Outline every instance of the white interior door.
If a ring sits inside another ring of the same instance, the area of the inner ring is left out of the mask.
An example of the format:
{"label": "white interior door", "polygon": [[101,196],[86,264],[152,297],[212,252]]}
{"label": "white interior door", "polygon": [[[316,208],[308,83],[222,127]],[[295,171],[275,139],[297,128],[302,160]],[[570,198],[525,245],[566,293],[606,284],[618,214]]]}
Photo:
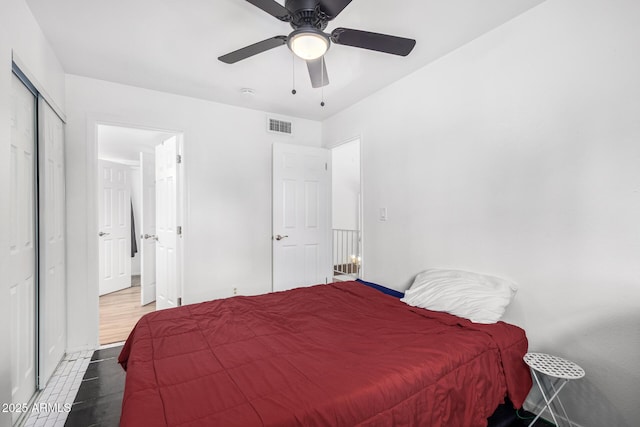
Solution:
{"label": "white interior door", "polygon": [[155,155],[148,153],[140,153],[141,185],[142,203],[140,232],[142,237],[140,250],[141,258],[141,305],[146,305],[156,300],[156,250],[155,245],[157,237],[156,234],[156,201],[155,178]]}
{"label": "white interior door", "polygon": [[40,97],[39,102],[39,167],[39,295],[40,314],[39,319],[39,366],[38,385],[43,389],[56,367],[64,355],[66,342],[65,255],[65,229],[64,136],[63,122],[46,102]]}
{"label": "white interior door", "polygon": [[174,307],[178,305],[177,244],[177,182],[178,178],[177,169],[177,137],[173,136],[156,147],[156,229],[157,233],[156,250],[156,310]]}
{"label": "white interior door", "polygon": [[[11,353],[11,390],[13,403],[27,403],[36,389],[35,318],[36,267],[35,198],[35,160],[36,98],[14,74],[12,80],[10,121],[11,125],[10,156],[10,204],[5,208],[10,210],[10,237],[8,278],[11,311],[10,340],[9,346]],[[13,423],[20,414],[13,411]]]}
{"label": "white interior door", "polygon": [[129,182],[129,168],[124,165],[99,159],[100,186],[99,193],[99,273],[100,277],[99,284],[99,294],[102,295],[120,290],[131,286],[131,202]]}
{"label": "white interior door", "polygon": [[273,144],[273,290],[278,291],[328,282],[332,274],[330,236],[330,152],[326,149],[285,144]]}

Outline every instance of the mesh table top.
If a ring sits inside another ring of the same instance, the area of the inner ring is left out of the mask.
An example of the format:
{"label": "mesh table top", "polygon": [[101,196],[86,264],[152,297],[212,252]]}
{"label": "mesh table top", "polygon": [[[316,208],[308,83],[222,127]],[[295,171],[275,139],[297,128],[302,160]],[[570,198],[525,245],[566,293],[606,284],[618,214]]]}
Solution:
{"label": "mesh table top", "polygon": [[585,376],[585,371],[575,363],[559,357],[550,355],[543,353],[526,353],[523,358],[526,364],[532,368],[546,375],[558,378],[574,380]]}

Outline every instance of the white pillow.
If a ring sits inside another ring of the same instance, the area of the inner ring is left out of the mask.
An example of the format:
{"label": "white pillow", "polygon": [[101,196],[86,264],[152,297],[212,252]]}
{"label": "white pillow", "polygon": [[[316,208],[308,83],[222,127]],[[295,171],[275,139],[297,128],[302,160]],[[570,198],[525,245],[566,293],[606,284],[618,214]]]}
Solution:
{"label": "white pillow", "polygon": [[401,300],[409,305],[436,311],[442,311],[462,317],[477,323],[496,323],[501,317],[517,291],[515,283],[497,277],[459,270],[435,269],[429,269],[417,275],[412,285]]}

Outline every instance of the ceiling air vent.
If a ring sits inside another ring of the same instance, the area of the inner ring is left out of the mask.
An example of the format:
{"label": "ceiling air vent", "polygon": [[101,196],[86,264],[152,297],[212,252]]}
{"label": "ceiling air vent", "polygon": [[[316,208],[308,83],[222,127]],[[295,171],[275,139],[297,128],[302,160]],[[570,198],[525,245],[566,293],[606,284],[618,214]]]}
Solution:
{"label": "ceiling air vent", "polygon": [[268,118],[267,125],[267,131],[269,132],[290,135],[292,135],[292,123],[288,121],[285,121],[272,118]]}

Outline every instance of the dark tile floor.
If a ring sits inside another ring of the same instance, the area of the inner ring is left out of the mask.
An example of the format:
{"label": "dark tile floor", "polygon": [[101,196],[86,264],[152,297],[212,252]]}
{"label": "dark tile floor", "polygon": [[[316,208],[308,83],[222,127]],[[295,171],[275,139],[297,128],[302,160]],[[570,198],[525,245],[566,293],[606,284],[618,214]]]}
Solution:
{"label": "dark tile floor", "polygon": [[[117,358],[122,348],[118,346],[106,349],[98,350],[94,353],[65,424],[66,427],[118,427],[119,423],[125,379],[125,373],[117,362]],[[489,420],[489,427],[526,427],[533,417],[531,413],[524,411],[517,413],[510,405],[501,405]],[[534,427],[548,427],[554,425],[542,420],[538,420]]]}
{"label": "dark tile floor", "polygon": [[93,355],[66,421],[65,426],[70,427],[88,427],[92,426],[109,427],[118,427],[119,423],[125,379],[125,372],[117,362],[117,358],[123,346],[118,346],[96,351]]}
{"label": "dark tile floor", "polygon": [[[531,421],[535,418],[535,414],[523,410],[515,411],[510,403],[499,406],[495,413],[488,419],[488,427],[527,427]],[[555,425],[540,418],[536,422],[533,427],[552,427]]]}

